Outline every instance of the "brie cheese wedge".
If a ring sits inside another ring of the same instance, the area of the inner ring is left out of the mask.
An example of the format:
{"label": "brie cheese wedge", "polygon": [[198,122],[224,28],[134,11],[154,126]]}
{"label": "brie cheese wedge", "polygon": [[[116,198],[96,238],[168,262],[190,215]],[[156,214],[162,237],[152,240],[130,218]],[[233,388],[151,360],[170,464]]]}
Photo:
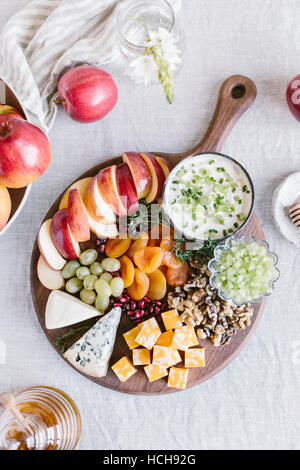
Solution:
{"label": "brie cheese wedge", "polygon": [[82,372],[93,377],[102,377],[106,375],[113,350],[117,331],[121,316],[121,307],[116,307],[104,316],[74,344],[62,355],[77,369]]}
{"label": "brie cheese wedge", "polygon": [[61,328],[81,322],[97,316],[102,315],[97,309],[86,304],[79,299],[65,292],[58,290],[54,290],[49,295],[46,307],[45,316],[46,329],[56,329]]}

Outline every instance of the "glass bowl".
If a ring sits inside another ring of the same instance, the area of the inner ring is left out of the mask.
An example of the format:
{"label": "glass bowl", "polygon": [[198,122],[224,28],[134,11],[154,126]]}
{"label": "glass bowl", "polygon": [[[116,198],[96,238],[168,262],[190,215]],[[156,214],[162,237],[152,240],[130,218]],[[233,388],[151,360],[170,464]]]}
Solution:
{"label": "glass bowl", "polygon": [[[234,236],[232,236],[223,243],[217,246],[214,250],[214,258],[212,258],[208,264],[208,268],[211,273],[210,280],[210,285],[218,291],[218,296],[222,299],[226,301],[230,300],[238,306],[244,305],[248,303],[256,304],[260,303],[263,297],[271,295],[274,289],[274,284],[278,279],[280,274],[279,270],[275,266],[277,265],[278,259],[277,255],[269,250],[269,246],[267,242],[262,240],[257,240],[251,235],[245,235],[239,238]],[[269,286],[267,292],[262,292],[258,298],[250,299],[241,303],[236,302],[232,297],[226,295],[222,292],[222,288],[217,287],[216,282],[216,275],[219,273],[215,267],[216,262],[219,261],[222,252],[226,250],[230,250],[232,241],[235,241],[238,245],[243,244],[249,242],[254,242],[261,246],[265,247],[268,255],[273,258],[274,265],[276,273],[273,277],[269,282]]]}

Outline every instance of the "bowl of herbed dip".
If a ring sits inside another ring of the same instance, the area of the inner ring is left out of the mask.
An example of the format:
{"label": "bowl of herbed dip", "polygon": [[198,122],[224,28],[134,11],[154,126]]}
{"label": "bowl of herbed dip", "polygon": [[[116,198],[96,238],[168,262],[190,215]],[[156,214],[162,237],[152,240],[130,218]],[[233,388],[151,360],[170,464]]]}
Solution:
{"label": "bowl of herbed dip", "polygon": [[203,153],[186,158],[173,169],[165,182],[163,198],[163,205],[164,211],[170,222],[178,233],[188,239],[205,240],[209,239],[216,240],[221,240],[240,230],[247,222],[252,212],[254,200],[254,190],[252,181],[246,170],[237,162],[228,156],[218,153]]}

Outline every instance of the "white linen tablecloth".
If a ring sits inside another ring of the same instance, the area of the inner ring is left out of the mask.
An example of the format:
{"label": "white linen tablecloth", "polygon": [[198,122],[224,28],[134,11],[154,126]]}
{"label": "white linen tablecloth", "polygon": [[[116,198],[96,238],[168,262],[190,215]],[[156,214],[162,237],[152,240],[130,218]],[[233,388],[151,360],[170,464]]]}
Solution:
{"label": "white linen tablecloth", "polygon": [[[275,230],[271,214],[271,200],[274,189],[289,172],[300,170],[300,124],[291,117],[285,102],[285,91],[288,81],[300,71],[300,3],[296,0],[189,0],[185,0],[180,15],[186,37],[186,62],[175,82],[176,103],[168,105],[158,88],[136,86],[111,64],[107,69],[113,73],[119,88],[119,103],[104,120],[93,124],[81,125],[71,120],[61,109],[49,136],[53,146],[53,161],[47,172],[34,184],[25,208],[15,223],[0,239],[0,344],[6,346],[6,360],[0,366],[0,389],[4,391],[40,384],[56,386],[70,394],[79,406],[83,421],[83,431],[78,449],[300,449],[300,326],[299,251],[291,245]],[[102,160],[129,150],[154,150],[181,152],[197,143],[208,125],[214,109],[219,88],[224,78],[237,73],[248,75],[256,82],[258,89],[257,101],[228,138],[224,151],[244,164],[252,176],[256,187],[255,209],[271,247],[279,256],[281,275],[274,294],[269,300],[259,328],[247,346],[230,366],[205,383],[186,391],[168,396],[126,396],[97,386],[74,371],[60,358],[47,341],[35,316],[30,289],[30,259],[32,247],[42,218],[59,193],[76,177]],[[29,0],[1,0],[0,5],[0,28],[20,8],[27,4]]]}

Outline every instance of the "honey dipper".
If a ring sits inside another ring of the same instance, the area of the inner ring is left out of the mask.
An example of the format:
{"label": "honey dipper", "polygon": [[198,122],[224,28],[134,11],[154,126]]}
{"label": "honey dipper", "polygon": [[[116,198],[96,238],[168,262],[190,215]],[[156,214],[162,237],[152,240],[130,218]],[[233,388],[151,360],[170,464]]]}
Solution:
{"label": "honey dipper", "polygon": [[289,215],[291,219],[291,220],[296,226],[296,227],[300,228],[300,203],[297,203],[288,209]]}
{"label": "honey dipper", "polygon": [[5,393],[0,393],[0,404],[4,409],[8,409],[15,417],[18,422],[26,432],[28,435],[32,436],[34,435],[34,431],[30,420],[26,419],[18,409],[16,406],[15,402],[15,398],[13,394],[12,393],[4,392]]}

